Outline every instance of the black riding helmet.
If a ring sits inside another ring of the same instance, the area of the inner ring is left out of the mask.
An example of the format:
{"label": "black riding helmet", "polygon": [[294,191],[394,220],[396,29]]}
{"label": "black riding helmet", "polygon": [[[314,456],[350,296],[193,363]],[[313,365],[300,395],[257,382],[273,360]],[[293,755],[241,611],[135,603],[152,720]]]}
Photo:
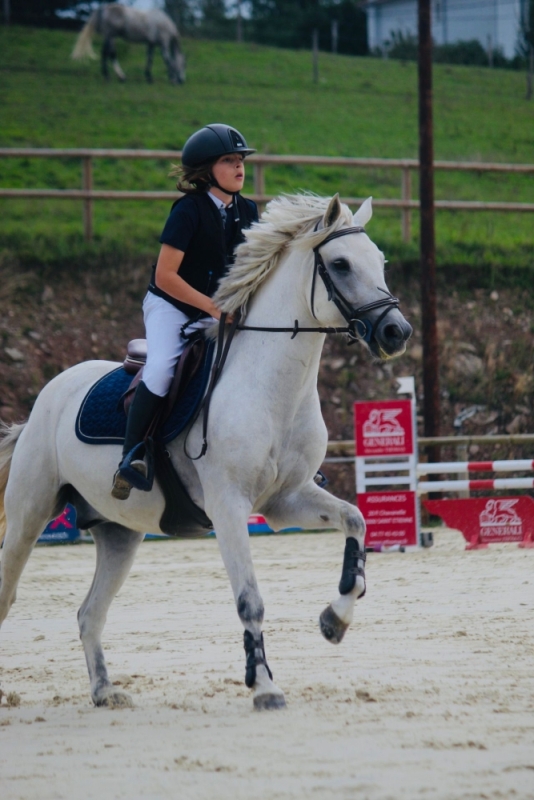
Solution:
{"label": "black riding helmet", "polygon": [[207,162],[214,161],[225,154],[240,153],[245,156],[254,153],[255,149],[249,148],[242,134],[233,127],[223,124],[210,124],[192,134],[186,142],[182,152],[182,165],[192,168],[198,167]]}

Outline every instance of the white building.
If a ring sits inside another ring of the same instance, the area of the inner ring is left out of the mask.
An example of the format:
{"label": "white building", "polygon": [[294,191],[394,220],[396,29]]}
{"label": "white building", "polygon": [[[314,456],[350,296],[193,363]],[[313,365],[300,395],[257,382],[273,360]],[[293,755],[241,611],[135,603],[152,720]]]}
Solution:
{"label": "white building", "polygon": [[[436,44],[446,44],[477,39],[486,50],[500,48],[507,58],[512,58],[516,53],[520,32],[520,21],[526,0],[431,0],[432,12],[432,35]],[[405,35],[417,36],[417,0],[369,0],[366,4],[368,23],[368,40],[370,49],[383,49],[385,43],[391,36],[392,32],[401,32]]]}

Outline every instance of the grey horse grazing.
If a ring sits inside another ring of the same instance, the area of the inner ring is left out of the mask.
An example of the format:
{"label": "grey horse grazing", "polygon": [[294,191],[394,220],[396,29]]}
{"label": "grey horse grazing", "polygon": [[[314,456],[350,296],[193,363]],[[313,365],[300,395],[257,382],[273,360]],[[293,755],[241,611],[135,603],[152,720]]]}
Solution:
{"label": "grey horse grazing", "polygon": [[92,46],[92,38],[95,33],[103,36],[101,56],[102,73],[106,79],[109,77],[108,62],[110,58],[114,70],[120,80],[124,81],[126,77],[118,61],[114,40],[115,37],[121,37],[127,41],[147,44],[147,60],[145,70],[147,82],[152,83],[152,66],[154,49],[159,46],[166,66],[171,83],[185,83],[185,57],[181,49],[179,33],[175,24],[163,11],[156,9],[141,11],[115,3],[109,3],[101,6],[93,12],[79,35],[72,53],[72,59],[97,58]]}

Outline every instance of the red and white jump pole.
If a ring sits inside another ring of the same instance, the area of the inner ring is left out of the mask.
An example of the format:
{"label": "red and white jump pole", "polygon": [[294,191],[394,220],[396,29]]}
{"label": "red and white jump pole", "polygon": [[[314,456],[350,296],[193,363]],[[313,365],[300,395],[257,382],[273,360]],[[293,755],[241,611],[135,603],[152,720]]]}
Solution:
{"label": "red and white jump pole", "polygon": [[[491,462],[449,462],[426,464],[417,464],[417,478],[424,475],[450,473],[508,472],[521,471],[534,471],[534,460],[499,460]],[[435,481],[418,481],[417,490],[419,495],[429,492],[484,490],[529,489],[534,488],[534,478],[497,478],[495,479],[455,480]]]}

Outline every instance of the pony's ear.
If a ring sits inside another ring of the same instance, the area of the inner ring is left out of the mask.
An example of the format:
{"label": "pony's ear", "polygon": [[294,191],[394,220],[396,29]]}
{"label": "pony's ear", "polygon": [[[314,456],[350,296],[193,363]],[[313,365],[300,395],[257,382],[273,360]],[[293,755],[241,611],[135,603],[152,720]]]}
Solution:
{"label": "pony's ear", "polygon": [[372,197],[368,197],[362,204],[358,210],[353,216],[353,222],[355,226],[359,226],[364,227],[368,223],[372,216]]}
{"label": "pony's ear", "polygon": [[339,195],[337,192],[332,198],[329,204],[322,221],[321,228],[326,228],[332,226],[341,214],[341,204],[339,199]]}

